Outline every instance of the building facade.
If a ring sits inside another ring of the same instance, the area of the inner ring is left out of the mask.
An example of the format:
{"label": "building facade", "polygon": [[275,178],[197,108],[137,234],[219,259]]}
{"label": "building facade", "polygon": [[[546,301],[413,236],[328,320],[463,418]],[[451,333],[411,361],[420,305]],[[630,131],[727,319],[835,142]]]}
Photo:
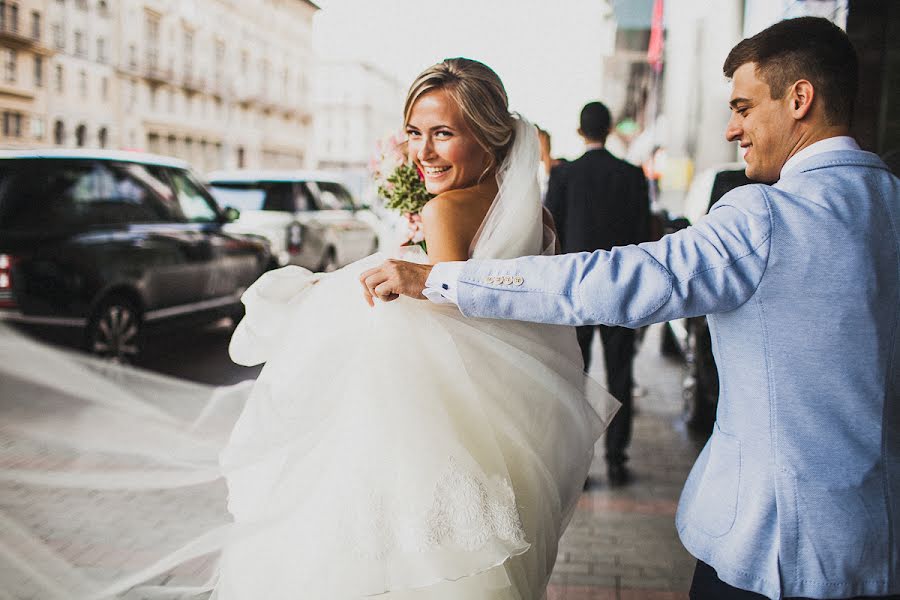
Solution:
{"label": "building facade", "polygon": [[318,168],[329,169],[365,170],[375,151],[376,142],[393,133],[399,132],[403,124],[402,112],[405,91],[403,85],[394,77],[367,63],[346,60],[342,61],[323,61],[318,65],[314,88],[315,132],[315,151]]}
{"label": "building facade", "polygon": [[30,0],[10,1],[0,1],[0,96],[0,145],[7,147],[31,147],[48,143],[47,115],[52,62],[54,53],[48,43],[47,12],[47,0]]}
{"label": "building facade", "polygon": [[[19,13],[44,10],[41,22],[48,43],[32,42],[28,53],[45,55],[42,87],[27,77],[30,107],[20,109],[45,118],[44,136],[2,145],[89,147],[136,149],[181,157],[203,172],[218,168],[248,167],[295,168],[309,165],[312,134],[312,16],[319,7],[307,0],[39,0],[20,3]],[[6,51],[6,37],[0,42]]]}

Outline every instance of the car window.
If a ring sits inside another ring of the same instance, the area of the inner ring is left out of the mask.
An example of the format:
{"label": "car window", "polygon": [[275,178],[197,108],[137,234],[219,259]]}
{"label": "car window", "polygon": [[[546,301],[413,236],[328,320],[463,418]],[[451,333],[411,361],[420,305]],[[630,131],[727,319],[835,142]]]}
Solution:
{"label": "car window", "polygon": [[210,190],[217,202],[222,206],[230,206],[237,209],[242,212],[262,209],[265,199],[266,194],[264,190],[256,188],[254,184],[227,184],[211,183]]}
{"label": "car window", "polygon": [[280,211],[291,212],[313,210],[308,190],[301,183],[278,181],[228,182],[212,181],[211,190],[218,203],[223,206],[232,206],[242,211],[253,210]]}
{"label": "car window", "polygon": [[170,169],[170,175],[178,203],[187,221],[197,223],[214,222],[218,220],[218,212],[198,185],[194,183],[184,171],[176,169]]}
{"label": "car window", "polygon": [[326,210],[353,210],[353,200],[351,195],[348,190],[338,183],[328,182],[317,182],[321,207]]}
{"label": "car window", "polygon": [[9,166],[0,191],[0,229],[21,231],[56,231],[74,228],[132,223],[159,222],[163,217],[163,212],[151,190],[125,173],[119,171],[100,161],[81,160],[73,161],[35,160]]}

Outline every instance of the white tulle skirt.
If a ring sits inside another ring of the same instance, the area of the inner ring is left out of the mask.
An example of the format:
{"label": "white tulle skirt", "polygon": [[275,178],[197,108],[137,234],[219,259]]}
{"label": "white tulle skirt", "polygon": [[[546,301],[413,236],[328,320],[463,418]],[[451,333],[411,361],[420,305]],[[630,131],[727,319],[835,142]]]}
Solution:
{"label": "white tulle skirt", "polygon": [[370,308],[363,300],[357,274],[385,257],[374,256],[318,280],[303,269],[287,268],[266,274],[246,292],[247,315],[235,331],[230,349],[237,363],[266,363],[257,381],[219,388],[191,383],[47,347],[0,326],[0,598],[76,599],[125,598],[185,598],[212,589],[217,600],[341,600],[383,595],[386,599],[536,600],[542,596],[557,554],[557,543],[578,498],[591,461],[594,443],[617,407],[616,401],[584,376],[574,332],[571,328],[463,318],[456,308],[404,299]]}
{"label": "white tulle skirt", "polygon": [[364,302],[358,274],[386,257],[376,255],[319,280],[304,270],[290,267],[266,274],[244,296],[248,314],[233,336],[231,354],[239,363],[266,363],[220,459],[228,476],[228,507],[236,522],[255,532],[223,551],[215,595],[220,600],[312,598],[347,599],[380,595],[392,599],[538,599],[542,596],[557,555],[557,543],[581,492],[593,454],[593,446],[618,404],[612,397],[586,381],[573,328],[464,318],[456,307],[403,298],[371,308]]}

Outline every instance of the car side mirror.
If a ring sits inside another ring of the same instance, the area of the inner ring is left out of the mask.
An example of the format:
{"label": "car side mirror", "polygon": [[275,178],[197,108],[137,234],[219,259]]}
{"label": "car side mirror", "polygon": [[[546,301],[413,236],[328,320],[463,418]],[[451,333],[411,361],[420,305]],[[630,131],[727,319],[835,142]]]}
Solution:
{"label": "car side mirror", "polygon": [[232,206],[226,206],[223,212],[224,221],[227,223],[233,222],[239,219],[240,215],[240,211]]}

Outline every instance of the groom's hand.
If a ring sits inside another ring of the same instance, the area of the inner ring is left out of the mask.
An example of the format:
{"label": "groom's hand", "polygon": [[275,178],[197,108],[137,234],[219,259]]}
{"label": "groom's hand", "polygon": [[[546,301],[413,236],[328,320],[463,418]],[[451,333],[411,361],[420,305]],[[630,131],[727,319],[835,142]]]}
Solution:
{"label": "groom's hand", "polygon": [[374,296],[385,302],[394,300],[403,295],[416,299],[425,299],[423,292],[428,277],[433,265],[413,263],[399,260],[389,259],[380,266],[363,272],[360,276],[360,281],[364,289],[364,296],[369,306],[374,306]]}

